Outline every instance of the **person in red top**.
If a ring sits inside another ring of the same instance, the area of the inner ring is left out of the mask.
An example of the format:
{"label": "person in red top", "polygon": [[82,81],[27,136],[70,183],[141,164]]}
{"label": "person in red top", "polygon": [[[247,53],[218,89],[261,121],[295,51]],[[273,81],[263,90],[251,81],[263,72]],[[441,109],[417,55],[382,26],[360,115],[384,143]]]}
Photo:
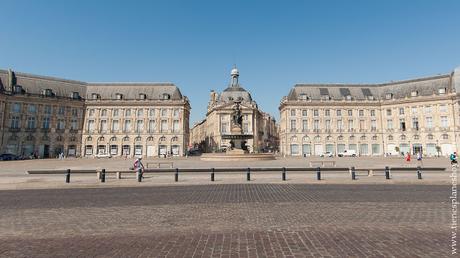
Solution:
{"label": "person in red top", "polygon": [[406,161],[409,162],[411,161],[411,157],[409,152],[408,152],[406,157]]}

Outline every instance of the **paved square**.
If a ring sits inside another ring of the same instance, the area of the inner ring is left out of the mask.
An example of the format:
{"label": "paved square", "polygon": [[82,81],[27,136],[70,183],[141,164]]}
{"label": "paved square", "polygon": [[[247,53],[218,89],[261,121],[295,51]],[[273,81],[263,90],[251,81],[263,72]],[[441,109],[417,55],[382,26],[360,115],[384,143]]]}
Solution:
{"label": "paved square", "polygon": [[248,184],[191,185],[135,187],[60,189],[0,191],[0,257],[80,257],[84,256],[113,257],[388,257],[448,257],[450,253],[450,214],[449,203],[450,185],[349,185],[275,184]]}

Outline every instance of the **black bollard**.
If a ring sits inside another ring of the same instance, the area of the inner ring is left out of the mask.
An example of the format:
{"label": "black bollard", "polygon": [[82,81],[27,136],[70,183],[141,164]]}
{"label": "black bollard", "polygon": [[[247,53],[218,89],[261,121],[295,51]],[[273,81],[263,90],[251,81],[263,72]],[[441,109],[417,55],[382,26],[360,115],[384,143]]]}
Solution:
{"label": "black bollard", "polygon": [[352,168],[351,166],[351,174],[352,180],[356,180],[356,173],[354,165]]}
{"label": "black bollard", "polygon": [[286,181],[286,168],[284,167],[281,169],[283,170],[282,173],[282,180],[285,181]]}
{"label": "black bollard", "polygon": [[422,179],[421,167],[419,165],[417,168],[417,175],[418,179]]}
{"label": "black bollard", "polygon": [[317,180],[321,180],[321,168],[319,167],[318,166],[316,172],[317,170]]}
{"label": "black bollard", "polygon": [[247,171],[247,181],[248,181],[252,180],[250,178],[250,169],[248,166]]}
{"label": "black bollard", "polygon": [[70,176],[71,170],[69,169],[67,169],[66,178],[66,183],[70,183]]}
{"label": "black bollard", "polygon": [[179,169],[177,168],[174,170],[176,171],[175,174],[175,182],[178,182],[179,176]]}
{"label": "black bollard", "polygon": [[137,172],[137,180],[138,182],[142,182],[142,170],[140,167]]}
{"label": "black bollard", "polygon": [[210,170],[212,171],[211,174],[211,181],[214,181],[215,179],[215,172],[214,174],[215,169],[213,168]]}
{"label": "black bollard", "polygon": [[101,182],[104,183],[106,178],[106,173],[105,169],[102,169],[101,176]]}
{"label": "black bollard", "polygon": [[385,177],[386,179],[390,179],[390,169],[387,165],[385,168]]}

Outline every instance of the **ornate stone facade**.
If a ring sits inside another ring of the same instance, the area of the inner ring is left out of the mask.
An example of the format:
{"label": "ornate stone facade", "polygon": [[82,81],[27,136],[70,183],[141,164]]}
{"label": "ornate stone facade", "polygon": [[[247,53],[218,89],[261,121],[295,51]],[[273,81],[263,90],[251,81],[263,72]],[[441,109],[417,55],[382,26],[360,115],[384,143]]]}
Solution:
{"label": "ornate stone facade", "polygon": [[268,114],[261,111],[249,92],[244,89],[238,82],[239,76],[239,72],[235,67],[231,73],[231,84],[220,94],[211,90],[206,118],[192,127],[191,134],[190,145],[201,148],[205,152],[210,152],[223,151],[231,147],[231,139],[225,139],[224,135],[230,135],[232,114],[236,103],[239,103],[243,119],[242,124],[243,134],[248,136],[245,146],[249,152],[258,152],[271,151],[277,148],[276,144],[277,134],[275,120]]}
{"label": "ornate stone facade", "polygon": [[340,153],[347,149],[356,151],[357,155],[397,155],[408,152],[415,154],[420,152],[428,156],[447,155],[459,149],[459,114],[460,70],[458,69],[450,74],[412,80],[370,85],[330,84],[298,84],[293,87],[288,96],[283,98],[280,105],[280,138],[281,152],[286,155],[320,155],[326,152]]}
{"label": "ornate stone facade", "polygon": [[[187,98],[182,95],[177,87],[169,83],[89,83],[1,70],[0,72],[0,153],[9,153],[26,156],[34,155],[40,157],[55,157],[62,152],[67,156],[92,156],[97,153],[116,156],[127,155],[157,156],[161,154],[177,156],[184,155],[188,141],[190,105]],[[113,124],[118,122],[118,128]]]}

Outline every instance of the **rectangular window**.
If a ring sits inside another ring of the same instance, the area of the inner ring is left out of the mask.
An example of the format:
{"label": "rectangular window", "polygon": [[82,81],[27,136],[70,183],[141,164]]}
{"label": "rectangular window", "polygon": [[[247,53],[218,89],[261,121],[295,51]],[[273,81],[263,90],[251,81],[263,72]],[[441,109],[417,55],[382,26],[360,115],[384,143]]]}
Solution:
{"label": "rectangular window", "polygon": [[228,133],[228,123],[226,122],[221,122],[221,133]]}
{"label": "rectangular window", "polygon": [[149,120],[149,133],[154,133],[156,130],[156,125],[155,120]]}
{"label": "rectangular window", "polygon": [[337,121],[337,129],[341,131],[343,128],[343,123],[341,119],[340,119],[338,120]]}
{"label": "rectangular window", "polygon": [[302,120],[302,129],[304,132],[308,130],[308,120]]}
{"label": "rectangular window", "polygon": [[376,115],[375,110],[370,110],[370,115],[371,117],[375,117],[375,113]]}
{"label": "rectangular window", "polygon": [[36,128],[35,125],[35,117],[28,117],[27,123],[27,127],[28,129],[32,129]]}
{"label": "rectangular window", "polygon": [[131,120],[126,120],[125,119],[124,124],[123,132],[129,132],[131,129]]}
{"label": "rectangular window", "polygon": [[107,131],[107,120],[101,120],[100,123],[100,132],[104,132],[103,133]]}
{"label": "rectangular window", "polygon": [[11,120],[11,124],[10,127],[14,129],[16,129],[20,128],[20,117],[18,116],[13,116]]}
{"label": "rectangular window", "polygon": [[125,117],[130,117],[131,115],[131,109],[126,109],[125,112]]}
{"label": "rectangular window", "polygon": [[246,122],[244,122],[243,125],[243,133],[248,134],[249,132],[249,124]]}
{"label": "rectangular window", "polygon": [[141,133],[143,130],[144,125],[142,124],[144,123],[143,120],[137,120],[136,125],[136,133]]}
{"label": "rectangular window", "polygon": [[330,111],[331,110],[327,109],[325,111],[325,116],[330,116]]}
{"label": "rectangular window", "polygon": [[65,107],[64,106],[60,106],[58,109],[58,114],[61,115],[65,115]]}
{"label": "rectangular window", "polygon": [[173,117],[177,118],[178,116],[179,118],[179,109],[174,109],[173,112]]}
{"label": "rectangular window", "polygon": [[113,111],[112,112],[114,117],[118,117],[119,115],[119,109],[113,109]]}
{"label": "rectangular window", "polygon": [[359,116],[362,117],[364,116],[364,110],[359,110]]}
{"label": "rectangular window", "polygon": [[89,113],[88,111],[89,115],[89,117],[93,117],[95,113],[95,110],[93,109],[89,109]]}
{"label": "rectangular window", "polygon": [[44,117],[42,123],[43,121],[42,128],[45,129],[49,129],[50,127],[50,117]]}
{"label": "rectangular window", "polygon": [[296,119],[295,121],[294,119],[290,121],[290,125],[291,131],[295,131],[296,129]]}
{"label": "rectangular window", "polygon": [[349,119],[348,122],[348,130],[351,131],[354,129],[354,121],[351,119]]}
{"label": "rectangular window", "polygon": [[155,115],[155,109],[150,109],[149,111],[149,115],[150,117],[154,117]]}
{"label": "rectangular window", "polygon": [[307,110],[302,110],[302,116],[306,117],[307,115]]}
{"label": "rectangular window", "polygon": [[339,108],[337,111],[336,109],[336,114],[337,116],[341,116],[341,111]]}
{"label": "rectangular window", "polygon": [[432,117],[426,117],[426,127],[428,128],[432,128],[433,126],[433,124]]}
{"label": "rectangular window", "polygon": [[447,112],[447,106],[445,105],[440,105],[439,107],[439,111],[444,113]]}
{"label": "rectangular window", "polygon": [[65,129],[65,120],[63,119],[58,119],[57,122],[57,128],[55,129],[61,130]]}
{"label": "rectangular window", "polygon": [[47,114],[51,114],[52,113],[52,109],[50,105],[46,105],[45,107],[44,105],[44,113]]}
{"label": "rectangular window", "polygon": [[449,126],[447,116],[441,116],[441,127],[446,128]]}
{"label": "rectangular window", "polygon": [[314,114],[314,118],[315,117],[319,116],[319,110],[315,109],[316,110],[313,110]]}
{"label": "rectangular window", "polygon": [[88,120],[87,127],[87,131],[89,132],[93,132],[94,130],[94,120]]}
{"label": "rectangular window", "polygon": [[12,112],[17,113],[21,112],[21,104],[17,103],[13,103],[12,106]]}
{"label": "rectangular window", "polygon": [[404,121],[404,119],[400,119],[400,130],[405,131],[406,131],[405,119]]}
{"label": "rectangular window", "polygon": [[[173,132],[178,132],[180,131],[179,124],[179,120],[173,120]],[[227,129],[227,125],[225,125],[226,127]]]}
{"label": "rectangular window", "polygon": [[320,126],[319,125],[319,121],[320,120],[316,119],[314,121],[314,130],[317,131],[318,131]]}
{"label": "rectangular window", "polygon": [[143,116],[144,112],[144,110],[142,109],[138,109],[137,114],[138,118],[139,117]]}
{"label": "rectangular window", "polygon": [[414,130],[419,130],[419,125],[418,118],[414,117],[413,119],[412,117],[412,128],[416,129]]}
{"label": "rectangular window", "polygon": [[372,119],[371,122],[371,131],[376,131],[377,127],[377,123],[375,119]]}
{"label": "rectangular window", "polygon": [[112,132],[118,132],[119,128],[119,121],[117,120],[113,120],[112,123]]}
{"label": "rectangular window", "polygon": [[326,120],[325,121],[325,129],[327,130],[331,130],[331,121],[332,120],[328,119]]}
{"label": "rectangular window", "polygon": [[291,109],[290,112],[291,116],[295,116],[296,114],[296,110],[295,109]]}
{"label": "rectangular window", "polygon": [[393,129],[393,120],[392,119],[388,119],[387,122],[387,129]]}
{"label": "rectangular window", "polygon": [[167,116],[168,110],[166,109],[161,109],[161,116],[163,116],[163,117]]}
{"label": "rectangular window", "polygon": [[404,115],[404,108],[399,108],[399,115]]}
{"label": "rectangular window", "polygon": [[361,132],[365,130],[366,126],[365,125],[365,120],[361,119],[359,122],[359,129]]}
{"label": "rectangular window", "polygon": [[348,116],[353,116],[353,110],[348,110]]}
{"label": "rectangular window", "polygon": [[387,109],[386,112],[387,116],[391,116],[392,114],[392,110],[391,109]]}
{"label": "rectangular window", "polygon": [[160,132],[167,132],[168,128],[167,120],[161,120],[160,128]]}
{"label": "rectangular window", "polygon": [[28,112],[32,113],[36,113],[36,106],[32,104],[29,104],[28,107]]}
{"label": "rectangular window", "polygon": [[425,106],[424,111],[426,113],[431,113],[432,111],[432,110],[431,106]]}
{"label": "rectangular window", "polygon": [[77,119],[72,119],[71,122],[71,128],[69,129],[73,130],[77,130],[78,128],[78,123]]}
{"label": "rectangular window", "polygon": [[411,113],[414,115],[417,114],[417,107],[412,107],[411,109]]}

